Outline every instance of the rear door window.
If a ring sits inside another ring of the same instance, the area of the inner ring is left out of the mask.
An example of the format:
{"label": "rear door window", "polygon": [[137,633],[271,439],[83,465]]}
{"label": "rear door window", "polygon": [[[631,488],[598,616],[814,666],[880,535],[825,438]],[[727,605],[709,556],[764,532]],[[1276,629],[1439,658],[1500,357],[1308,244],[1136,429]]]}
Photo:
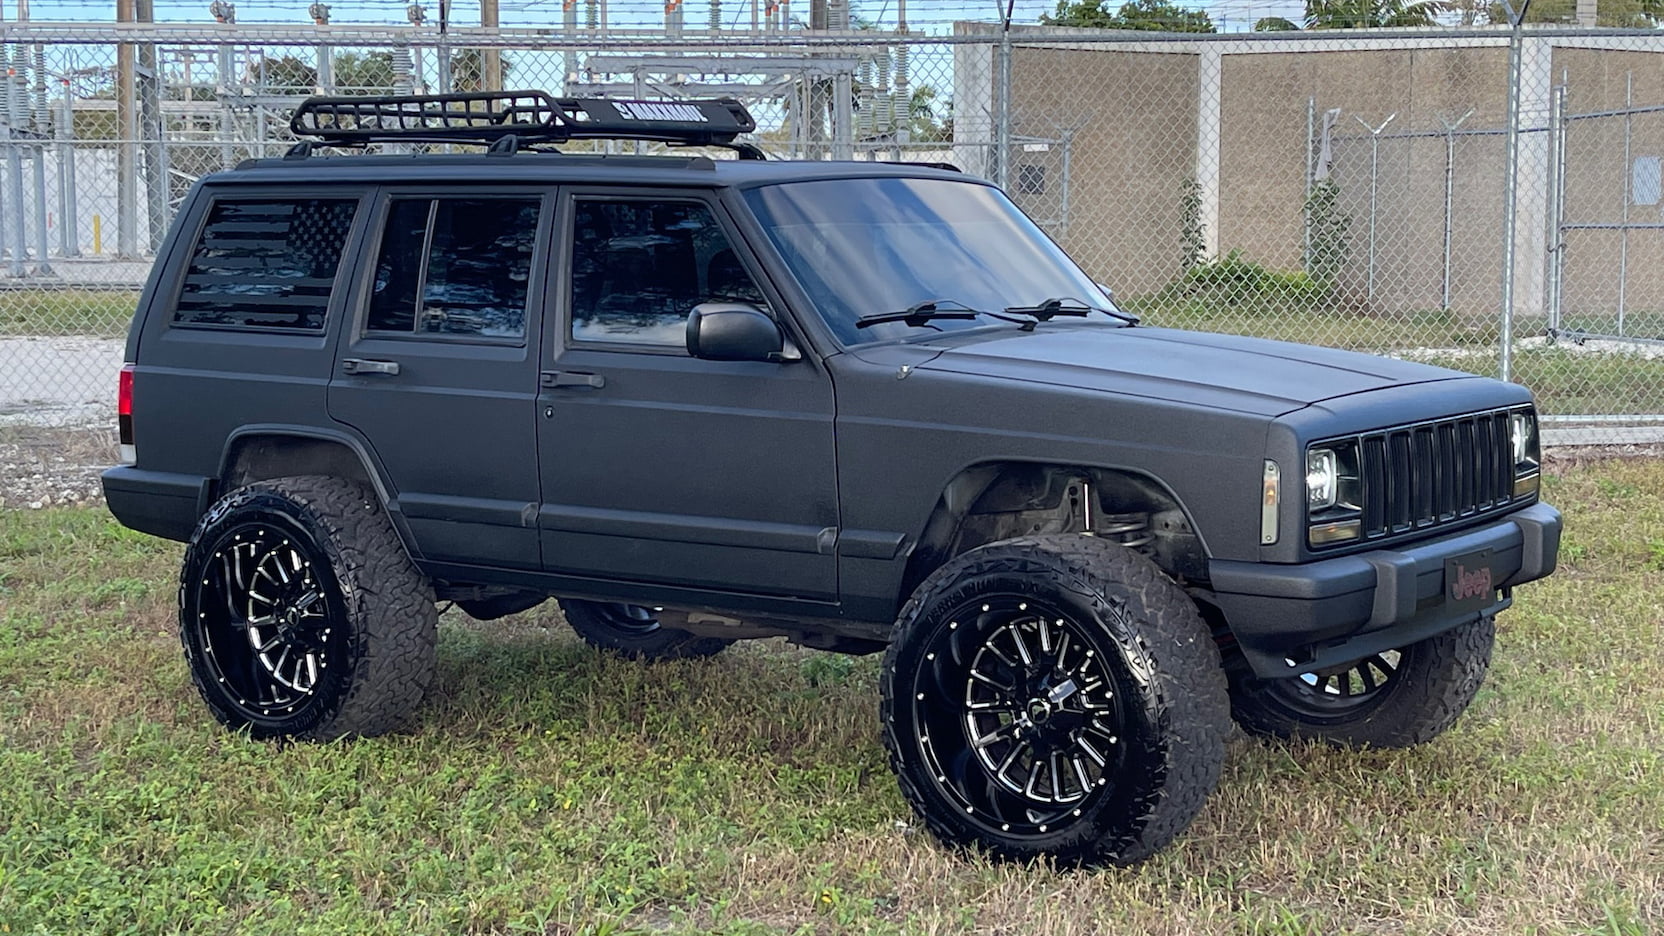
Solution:
{"label": "rear door window", "polygon": [[260,197],[218,199],[212,204],[187,267],[173,319],[176,325],[322,331],[343,251],[358,205],[358,198],[311,198]]}
{"label": "rear door window", "polygon": [[366,333],[384,336],[399,334],[524,340],[528,290],[542,201],[537,196],[460,198],[395,198],[389,205],[380,246],[365,329]]}

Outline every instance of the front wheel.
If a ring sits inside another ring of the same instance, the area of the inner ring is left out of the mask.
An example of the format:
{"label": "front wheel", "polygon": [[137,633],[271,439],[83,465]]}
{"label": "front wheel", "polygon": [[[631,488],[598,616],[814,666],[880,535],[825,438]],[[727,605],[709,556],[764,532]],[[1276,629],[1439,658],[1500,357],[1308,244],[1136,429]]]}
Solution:
{"label": "front wheel", "polygon": [[955,558],[925,580],[901,613],[881,678],[884,739],[904,796],[934,834],[950,844],[981,847],[997,857],[1024,860],[1043,855],[1076,864],[1131,863],[1149,856],[1179,836],[1199,811],[1221,774],[1230,711],[1217,647],[1189,598],[1150,561],[1118,545],[1079,534],[1025,537],[980,547]]}
{"label": "front wheel", "polygon": [[661,625],[652,609],[638,605],[570,599],[561,599],[559,603],[566,621],[584,641],[598,648],[613,651],[629,658],[647,661],[707,657],[722,651],[734,641],[725,639],[699,636]]}
{"label": "front wheel", "polygon": [[1309,738],[1339,745],[1401,748],[1427,742],[1448,729],[1471,703],[1488,669],[1495,636],[1494,618],[1484,617],[1409,646],[1373,655],[1358,662],[1288,678],[1261,679],[1246,671],[1233,679],[1231,688],[1233,715],[1248,733],[1283,738]]}

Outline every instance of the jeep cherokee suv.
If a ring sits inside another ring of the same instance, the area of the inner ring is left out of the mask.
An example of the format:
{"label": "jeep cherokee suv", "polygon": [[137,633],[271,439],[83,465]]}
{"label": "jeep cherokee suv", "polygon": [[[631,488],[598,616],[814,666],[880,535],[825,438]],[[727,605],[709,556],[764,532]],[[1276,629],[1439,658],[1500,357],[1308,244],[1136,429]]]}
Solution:
{"label": "jeep cherokee suv", "polygon": [[[183,204],[141,299],[120,381],[122,464],[103,476],[110,510],[128,527],[186,542],[179,601],[184,656],[213,716],[256,737],[374,736],[407,724],[432,683],[439,598],[490,619],[554,598],[587,641],[644,659],[711,655],[738,638],[778,636],[827,651],[884,652],[882,737],[907,800],[941,839],[1018,859],[1043,854],[1074,862],[1134,862],[1181,834],[1218,780],[1232,718],[1250,733],[1389,747],[1422,743],[1449,727],[1477,692],[1511,590],[1554,570],[1561,519],[1538,499],[1539,443],[1531,394],[1517,385],[1408,362],[1255,339],[1140,327],[995,187],[938,166],[767,160],[736,137],[753,126],[735,102],[612,103],[522,93],[312,100],[295,112],[296,149],[202,179]],[[731,148],[741,157],[609,155],[580,142],[601,136]],[[372,144],[391,153],[324,159],[313,148]],[[488,145],[485,153],[411,153],[434,142]]]}

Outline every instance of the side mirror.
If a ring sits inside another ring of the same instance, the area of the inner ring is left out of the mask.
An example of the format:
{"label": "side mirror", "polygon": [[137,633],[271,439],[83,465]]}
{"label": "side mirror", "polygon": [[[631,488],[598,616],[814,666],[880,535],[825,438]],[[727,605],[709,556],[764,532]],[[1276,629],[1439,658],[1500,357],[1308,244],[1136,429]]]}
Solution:
{"label": "side mirror", "polygon": [[1112,307],[1117,307],[1114,293],[1111,287],[1100,282],[1095,284],[1109,301]]}
{"label": "side mirror", "polygon": [[689,355],[706,360],[786,362],[799,359],[802,355],[789,346],[776,322],[754,306],[746,303],[706,302],[694,307],[687,320],[686,344]]}

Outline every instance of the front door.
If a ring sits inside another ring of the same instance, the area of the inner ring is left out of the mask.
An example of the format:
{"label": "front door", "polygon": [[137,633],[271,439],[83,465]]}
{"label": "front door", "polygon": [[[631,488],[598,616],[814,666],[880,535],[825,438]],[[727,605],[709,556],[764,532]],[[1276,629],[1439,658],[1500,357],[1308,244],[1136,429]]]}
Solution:
{"label": "front door", "polygon": [[835,601],[837,513],[832,385],[820,362],[804,359],[788,363],[720,362],[692,358],[685,349],[686,321],[693,306],[705,301],[750,302],[768,311],[772,305],[754,273],[757,268],[713,201],[681,194],[574,192],[566,194],[561,212],[566,273],[556,283],[563,311],[546,343],[538,406],[543,505],[539,517],[545,567],[552,572],[828,602]]}
{"label": "front door", "polygon": [[554,195],[547,191],[486,187],[459,193],[453,185],[444,194],[411,188],[384,190],[373,219],[375,234],[363,263],[374,263],[350,301],[355,314],[341,345],[327,399],[331,417],[356,429],[368,442],[396,486],[392,500],[405,517],[417,548],[426,559],[536,569],[542,565],[533,517],[538,496],[535,405],[544,259]]}

